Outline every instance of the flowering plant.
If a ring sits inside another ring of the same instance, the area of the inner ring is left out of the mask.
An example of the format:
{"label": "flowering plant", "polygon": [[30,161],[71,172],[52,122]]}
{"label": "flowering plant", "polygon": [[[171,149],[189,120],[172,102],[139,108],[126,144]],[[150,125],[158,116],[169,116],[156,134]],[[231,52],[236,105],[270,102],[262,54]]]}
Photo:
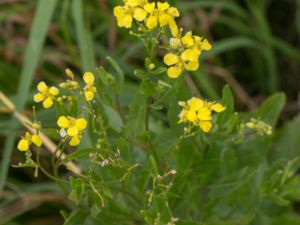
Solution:
{"label": "flowering plant", "polygon": [[[152,2],[145,0],[124,0],[123,4],[113,9],[119,28],[131,29],[129,33],[143,42],[146,52],[143,70],[139,68],[133,72],[140,84],[135,96],[131,97],[128,104],[123,104],[120,100],[124,93],[124,72],[115,60],[108,57],[110,69],[100,67],[92,71],[86,71],[79,81],[70,69],[66,70],[67,79],[55,87],[50,87],[43,81],[36,86],[38,91],[32,99],[46,109],[55,108],[57,116],[56,126],[48,127],[38,120],[34,109],[33,121],[27,124],[28,130],[20,140],[17,147],[20,151],[25,151],[25,162],[19,163],[16,167],[35,167],[35,176],[40,171],[57,182],[73,203],[72,212],[62,211],[66,225],[77,224],[192,224],[260,224],[260,215],[255,208],[269,204],[275,208],[281,204],[285,204],[294,196],[292,192],[299,183],[295,168],[297,160],[287,163],[271,164],[256,155],[269,151],[272,141],[272,130],[281,108],[275,107],[275,112],[271,116],[265,110],[271,105],[276,105],[283,101],[281,95],[272,96],[257,111],[247,114],[234,113],[234,100],[229,86],[224,86],[222,99],[207,100],[191,92],[186,82],[189,77],[188,71],[199,70],[199,59],[203,52],[211,50],[212,46],[204,37],[195,35],[192,31],[185,32],[177,25],[176,20],[180,15],[179,10],[165,2]],[[45,168],[40,159],[40,153],[50,146],[49,141],[44,135],[52,136],[56,146],[52,152],[51,172]],[[66,176],[65,167],[74,174]],[[270,180],[263,180],[261,176],[270,176]],[[265,212],[271,216],[273,212]],[[278,175],[278,170],[284,172]]]}

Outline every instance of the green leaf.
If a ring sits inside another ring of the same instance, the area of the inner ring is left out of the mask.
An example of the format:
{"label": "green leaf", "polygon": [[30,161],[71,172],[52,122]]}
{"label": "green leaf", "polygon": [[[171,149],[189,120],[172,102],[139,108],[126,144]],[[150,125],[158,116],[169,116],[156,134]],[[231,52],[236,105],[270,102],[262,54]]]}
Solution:
{"label": "green leaf", "polygon": [[300,154],[300,150],[299,148],[300,144],[300,140],[299,136],[300,132],[300,116],[298,116],[286,124],[285,126],[275,133],[274,148],[273,154],[271,156],[273,160],[280,159],[294,159],[294,158],[299,156]]}
{"label": "green leaf", "polygon": [[[26,103],[28,97],[29,91],[31,85],[35,70],[37,67],[39,59],[43,46],[48,30],[49,24],[56,6],[57,0],[39,0],[37,8],[32,25],[32,28],[30,32],[29,41],[26,47],[23,66],[18,89],[17,94],[16,111],[22,111]],[[15,118],[11,118],[9,128],[7,133],[9,134],[6,140],[4,147],[0,173],[0,193],[4,186],[6,178],[12,152],[13,151],[16,137],[15,136],[15,130],[19,124]]]}
{"label": "green leaf", "polygon": [[121,117],[118,111],[116,110],[112,107],[106,104],[103,104],[104,109],[108,122],[109,127],[110,127],[116,131],[119,132],[121,132],[123,126],[123,122]]}
{"label": "green leaf", "polygon": [[152,71],[150,71],[150,74],[157,75],[159,75],[164,73],[168,70],[167,69],[166,67],[158,67]]}
{"label": "green leaf", "polygon": [[109,73],[102,67],[98,67],[96,70],[96,71],[100,78],[103,84],[107,86],[113,85],[116,81],[116,79],[113,75]]}
{"label": "green leaf", "polygon": [[286,99],[285,95],[282,93],[277,93],[269,97],[268,97],[256,111],[256,113],[255,113],[259,119],[263,120],[263,121],[268,123],[273,127],[275,126],[278,120],[280,114],[284,106]]}
{"label": "green leaf", "polygon": [[85,222],[88,216],[88,212],[85,210],[79,209],[77,210],[72,212],[63,225],[72,225],[85,224]]}
{"label": "green leaf", "polygon": [[147,96],[154,96],[156,93],[156,88],[154,87],[156,87],[155,83],[149,80],[143,80],[141,84],[141,93]]}
{"label": "green leaf", "polygon": [[80,179],[81,178],[76,179],[72,177],[70,177],[70,181],[71,191],[68,197],[77,205],[79,205],[85,191],[85,185],[84,181]]}
{"label": "green leaf", "polygon": [[139,94],[138,94],[133,101],[130,106],[130,108],[127,122],[126,127],[126,135],[131,136],[129,137],[135,138],[139,136],[144,130],[145,132],[145,123],[147,107],[146,100],[146,96]]}

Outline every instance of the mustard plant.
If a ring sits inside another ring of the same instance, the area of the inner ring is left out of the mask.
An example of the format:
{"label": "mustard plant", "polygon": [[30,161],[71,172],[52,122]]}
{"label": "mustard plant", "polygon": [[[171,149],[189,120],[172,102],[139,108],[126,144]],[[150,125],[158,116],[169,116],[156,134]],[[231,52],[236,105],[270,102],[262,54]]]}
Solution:
{"label": "mustard plant", "polygon": [[[242,114],[234,111],[234,100],[229,87],[224,86],[222,99],[205,99],[193,95],[184,80],[189,71],[198,70],[201,65],[199,59],[204,52],[212,50],[213,46],[206,38],[178,26],[176,20],[180,15],[180,11],[166,2],[153,2],[146,0],[124,0],[122,4],[115,7],[113,12],[119,29],[128,29],[128,35],[132,35],[145,45],[144,67],[131,72],[140,84],[136,94],[125,101],[126,88],[124,84],[125,76],[121,66],[112,58],[107,58],[108,66],[85,72],[80,76],[66,68],[66,79],[54,87],[50,87],[42,80],[37,86],[38,91],[33,98],[37,105],[46,109],[55,108],[57,118],[55,127],[45,127],[35,122],[35,133],[26,132],[17,145],[18,150],[26,152],[26,160],[17,167],[31,166],[57,181],[74,205],[71,210],[61,211],[67,225],[74,224],[148,224],[152,225],[195,224],[264,224],[261,217],[265,204],[271,211],[263,213],[271,217],[279,206],[288,204],[289,199],[294,198],[293,192],[299,183],[295,168],[297,161],[273,164],[259,155],[267,152],[271,145],[273,120],[266,116],[264,105],[255,112]],[[39,159],[40,152],[46,151],[40,133],[50,134],[57,146],[51,165],[53,171],[48,171]],[[64,173],[69,162],[75,162],[81,173]]]}

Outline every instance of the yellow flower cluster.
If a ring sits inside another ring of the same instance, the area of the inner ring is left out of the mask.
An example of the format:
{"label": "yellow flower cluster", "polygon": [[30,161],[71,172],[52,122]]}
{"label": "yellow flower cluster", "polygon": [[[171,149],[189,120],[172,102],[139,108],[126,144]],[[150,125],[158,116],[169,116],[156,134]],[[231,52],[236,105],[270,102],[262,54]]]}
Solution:
{"label": "yellow flower cluster", "polygon": [[175,18],[180,16],[178,9],[170,6],[167,2],[156,2],[158,3],[153,2],[151,3],[146,0],[125,0],[123,6],[116,6],[114,9],[114,14],[117,20],[117,23],[119,27],[131,28],[134,20],[139,23],[144,24],[149,31],[157,27],[162,27],[169,26],[171,31],[174,36],[178,35],[178,29],[175,20]]}
{"label": "yellow flower cluster", "polygon": [[164,56],[164,62],[168,67],[167,73],[170,78],[177,78],[184,70],[191,71],[196,71],[199,67],[199,58],[202,52],[203,51],[207,51],[211,49],[211,44],[205,39],[196,35],[193,35],[191,31],[187,32],[183,37],[181,28],[180,33],[178,27],[175,21],[175,18],[180,16],[178,9],[170,6],[168,2],[148,2],[148,0],[124,0],[124,6],[116,6],[114,9],[114,14],[117,19],[117,23],[119,27],[131,28],[134,20],[140,25],[144,26],[150,31],[157,27],[163,27],[167,26],[170,28],[172,36],[169,43],[172,50]]}
{"label": "yellow flower cluster", "polygon": [[[60,92],[58,88],[54,87],[48,87],[46,83],[42,80],[37,86],[38,93],[33,96],[34,101],[38,103],[43,101],[43,107],[47,109],[53,106],[55,100],[56,101],[60,101],[58,100],[62,98],[58,96]],[[94,79],[95,81],[94,74],[91,72],[85,72],[83,76],[83,79],[86,85],[83,89],[84,95],[87,102],[92,101],[94,98],[94,93],[96,92],[96,88],[94,84]],[[63,82],[59,84],[60,87],[66,89],[73,91],[79,88],[80,87],[77,81],[74,80],[74,76],[72,72],[68,69],[67,70],[67,75],[73,79],[71,80],[66,80],[66,82]]]}
{"label": "yellow flower cluster", "polygon": [[[66,68],[66,73],[69,78],[66,81],[59,84],[59,87],[71,91],[71,96],[59,96],[60,92],[58,88],[54,87],[49,87],[44,81],[40,82],[37,86],[38,93],[35,94],[33,98],[35,102],[39,103],[42,102],[44,108],[48,109],[48,108],[52,107],[55,101],[60,101],[67,98],[71,100],[75,90],[80,89],[80,86],[78,82],[74,80],[74,75],[72,71]],[[81,137],[83,132],[87,125],[87,121],[83,118],[76,118],[69,116],[60,116],[57,121],[58,126],[61,128],[60,133],[63,138],[67,137],[71,146],[77,146],[80,142]],[[95,79],[93,72],[85,72],[83,76],[83,80],[85,85],[81,90],[80,94],[84,95],[84,99],[88,102],[92,101],[94,98],[94,93],[96,92],[96,88],[94,83]],[[24,137],[22,137],[18,144],[17,148],[21,151],[26,151],[30,149],[30,145],[34,144],[35,146],[39,147],[43,144],[41,138],[38,134],[33,134],[33,135],[28,132],[26,132]],[[37,123],[35,123],[31,126],[38,131],[42,127]]]}
{"label": "yellow flower cluster", "polygon": [[191,71],[196,71],[199,67],[199,58],[203,50],[207,51],[211,49],[211,44],[205,39],[195,35],[194,36],[190,30],[185,35],[181,37],[181,34],[170,39],[170,46],[176,53],[167,53],[164,57],[164,62],[168,67],[167,73],[170,78],[177,78],[184,70]]}
{"label": "yellow flower cluster", "polygon": [[221,112],[225,110],[225,107],[219,103],[204,101],[198,98],[194,97],[192,98],[186,102],[185,101],[181,101],[180,100],[179,105],[183,107],[183,108],[179,115],[179,123],[190,122],[194,125],[200,127],[204,132],[208,132],[211,130],[212,126],[212,112]]}
{"label": "yellow flower cluster", "polygon": [[55,100],[57,95],[59,94],[59,90],[55,87],[51,87],[49,88],[46,83],[42,81],[37,86],[38,93],[34,95],[34,101],[38,103],[41,102],[43,102],[43,107],[45,108],[49,108],[53,105],[54,101]]}
{"label": "yellow flower cluster", "polygon": [[61,128],[60,133],[63,138],[67,135],[70,139],[69,143],[71,146],[75,146],[79,145],[82,134],[87,125],[87,121],[83,118],[79,118],[77,119],[73,117],[67,116],[60,116],[57,121],[57,125]]}
{"label": "yellow flower cluster", "polygon": [[26,132],[24,137],[19,141],[17,148],[21,151],[28,151],[31,145],[33,144],[38,147],[40,147],[42,145],[42,141],[41,137],[37,134],[33,134],[33,135],[28,132]]}

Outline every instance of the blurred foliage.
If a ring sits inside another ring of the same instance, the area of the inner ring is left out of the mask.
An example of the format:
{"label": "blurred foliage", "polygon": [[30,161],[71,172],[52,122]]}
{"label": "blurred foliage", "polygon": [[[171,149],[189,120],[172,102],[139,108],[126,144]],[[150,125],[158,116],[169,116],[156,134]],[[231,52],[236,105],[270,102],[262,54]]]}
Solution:
{"label": "blurred foliage", "polygon": [[[206,37],[213,43],[213,50],[202,57],[202,69],[189,75],[196,85],[195,90],[185,90],[181,93],[173,92],[175,97],[182,99],[199,91],[203,97],[213,100],[221,98],[233,114],[234,108],[246,112],[239,115],[246,120],[256,115],[274,126],[279,124],[272,137],[264,139],[259,136],[252,136],[245,138],[244,142],[232,142],[221,136],[211,136],[210,144],[200,151],[196,146],[187,139],[181,143],[180,150],[171,161],[172,165],[176,165],[177,173],[169,193],[170,203],[176,217],[187,219],[175,224],[202,224],[188,221],[196,220],[209,225],[242,224],[300,224],[299,213],[299,205],[300,193],[298,169],[300,123],[298,94],[300,83],[299,68],[300,54],[300,0],[295,0],[226,0],[172,0],[172,4],[180,9],[182,13],[179,22],[182,26]],[[26,115],[31,116],[27,110],[34,104],[31,98],[35,84],[42,79],[51,84],[61,82],[64,69],[69,66],[77,75],[100,66],[109,66],[109,72],[116,71],[108,63],[107,56],[114,58],[124,71],[125,80],[120,98],[120,105],[126,108],[132,101],[127,127],[137,127],[126,132],[134,139],[140,123],[136,122],[145,112],[141,111],[143,100],[136,97],[140,81],[133,73],[134,69],[143,67],[145,55],[142,43],[122,29],[117,29],[112,13],[113,7],[121,2],[116,0],[80,1],[64,0],[50,3],[45,0],[35,1],[1,0],[0,8],[0,90],[8,95]],[[62,214],[67,217],[69,211],[76,208],[64,195],[57,185],[41,174],[38,178],[34,178],[32,170],[27,168],[21,170],[10,167],[4,190],[0,196],[0,218],[8,224],[63,224],[63,219],[57,211],[63,209]],[[111,204],[101,212],[102,221],[97,219],[98,209],[95,203],[88,212],[84,207],[74,210],[67,224],[105,224],[107,218],[116,217],[114,224],[129,220],[128,224],[141,224],[142,218],[134,209],[139,209],[138,202],[145,202],[144,189],[150,177],[146,169],[137,175],[136,185],[139,201],[135,200],[136,196],[122,197],[103,189],[106,198],[116,197],[116,202]],[[181,132],[182,128],[176,124],[174,118],[178,113],[178,108],[172,100],[166,117],[166,111],[155,111],[150,121],[150,128],[157,134],[155,146],[161,157],[166,157],[166,149],[176,143],[178,137],[169,130]],[[10,136],[13,144],[16,133],[21,134],[20,129],[16,124],[12,126],[11,114],[0,103],[0,149],[9,149],[5,143]],[[109,126],[117,132],[123,124],[111,107],[104,106]],[[51,111],[38,110],[37,116],[43,120],[45,126],[54,126],[55,114]],[[4,158],[5,151],[1,151],[2,165],[17,164],[24,156],[15,150],[10,160],[9,154]],[[79,201],[84,188],[75,178],[71,183],[76,191],[69,194],[73,202]],[[234,123],[235,117],[228,113],[218,117],[220,128],[231,127],[222,123],[226,121]],[[133,160],[125,140],[120,139],[117,144],[127,158]],[[49,160],[51,154],[44,152],[41,159],[47,169],[51,170]],[[146,156],[135,149],[137,160],[144,161]],[[286,104],[283,94],[275,94],[265,100],[267,96],[278,91],[284,92],[287,99]],[[41,10],[36,23],[32,22],[39,6]],[[228,88],[221,91],[226,82],[231,88],[233,95]],[[160,202],[156,202],[158,209],[164,209]],[[48,27],[46,10],[51,21]],[[151,159],[145,163],[151,168]],[[114,176],[118,176],[121,172],[116,170]],[[49,10],[53,5],[53,16]],[[79,223],[80,217],[86,220]],[[202,143],[203,136],[197,142]],[[170,127],[165,126],[170,121]],[[85,157],[87,152],[79,157]],[[23,110],[25,102],[27,107]]]}

